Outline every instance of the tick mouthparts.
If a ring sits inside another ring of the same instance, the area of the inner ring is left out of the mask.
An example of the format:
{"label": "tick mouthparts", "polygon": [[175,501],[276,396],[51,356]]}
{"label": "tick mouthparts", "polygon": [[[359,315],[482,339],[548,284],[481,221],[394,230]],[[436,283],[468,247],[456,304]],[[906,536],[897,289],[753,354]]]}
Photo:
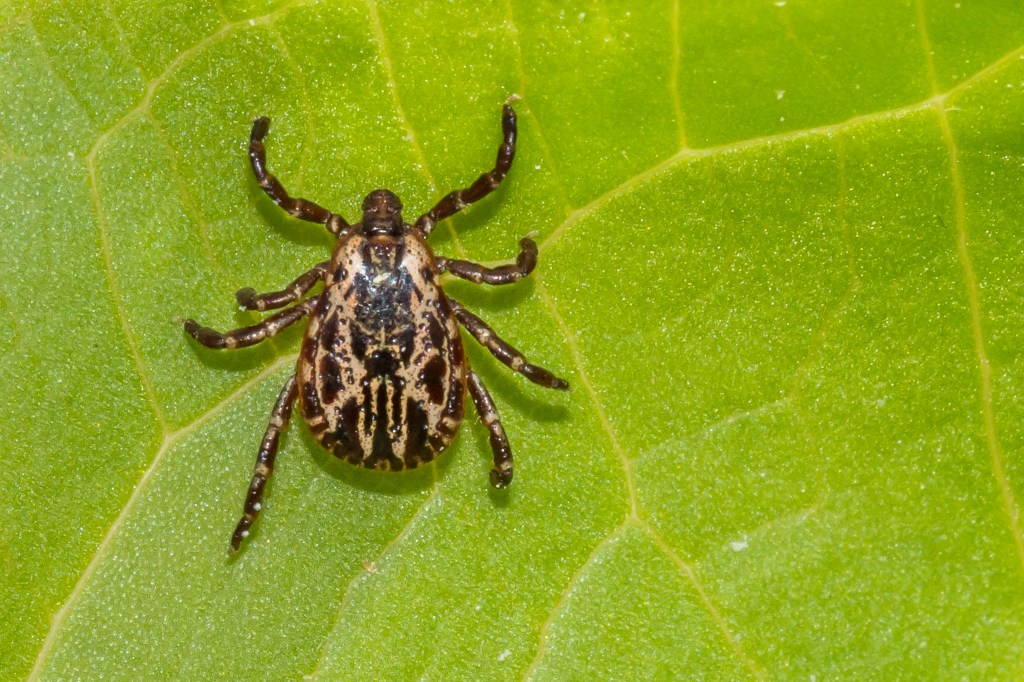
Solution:
{"label": "tick mouthparts", "polygon": [[389,217],[396,214],[400,214],[403,207],[401,202],[397,195],[386,189],[377,189],[370,193],[364,200],[362,207],[364,215],[368,216],[372,215],[380,217]]}

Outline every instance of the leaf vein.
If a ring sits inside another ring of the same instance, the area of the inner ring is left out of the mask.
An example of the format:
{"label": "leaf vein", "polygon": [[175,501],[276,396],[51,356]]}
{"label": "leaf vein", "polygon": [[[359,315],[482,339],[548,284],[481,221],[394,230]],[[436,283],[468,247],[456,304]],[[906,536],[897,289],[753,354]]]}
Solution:
{"label": "leaf vein", "polygon": [[311,98],[309,94],[309,87],[308,78],[295,59],[279,30],[272,27],[271,31],[284,56],[286,62],[294,73],[301,86],[299,90],[303,107],[305,111],[306,125],[305,137],[300,155],[298,172],[292,183],[296,193],[301,194],[303,180],[317,133]]}
{"label": "leaf vein", "polygon": [[182,427],[172,432],[165,432],[164,438],[152,461],[137,482],[127,501],[101,540],[88,564],[54,617],[27,680],[38,680],[49,655],[55,646],[58,637],[79,598],[83,595],[90,580],[111,550],[114,539],[135,506],[166,455],[180,440],[217,416],[250,390],[254,386],[275,373],[282,367],[295,362],[297,355],[288,355],[280,358],[243,383],[217,404]]}
{"label": "leaf vein", "polygon": [[639,527],[634,517],[631,515],[596,543],[588,555],[577,569],[559,595],[545,620],[540,626],[537,650],[535,656],[527,667],[521,678],[523,682],[530,680],[542,662],[547,653],[547,648],[551,635],[551,629],[558,618],[566,609],[568,601],[576,589],[587,575],[599,556],[624,535],[630,528]]}
{"label": "leaf vein", "polygon": [[997,485],[1009,530],[1014,542],[1019,564],[1024,570],[1024,537],[1020,523],[1020,511],[1005,470],[1005,456],[999,438],[995,415],[991,365],[986,348],[983,328],[981,295],[970,252],[965,201],[965,192],[958,162],[958,151],[945,108],[937,103],[943,135],[948,150],[956,209],[957,253],[963,273],[965,290],[970,316],[970,330],[978,365],[981,411],[986,444],[990,455],[991,469]]}
{"label": "leaf vein", "polygon": [[639,518],[639,509],[633,465],[616,437],[607,414],[585,368],[576,333],[568,325],[560,313],[556,303],[541,279],[537,277],[535,281],[535,290],[565,338],[579,381],[593,406],[602,430],[605,434],[622,467],[629,500],[629,517]]}
{"label": "leaf vein", "polygon": [[[708,596],[693,569],[677,555],[641,516],[633,462],[626,454],[615,435],[604,407],[585,369],[576,334],[567,324],[561,315],[554,300],[542,281],[538,278],[535,283],[536,291],[564,336],[575,366],[578,379],[590,399],[599,422],[622,466],[629,502],[629,511],[626,519],[621,526],[632,523],[643,529],[658,544],[661,549],[676,565],[698,594],[704,607],[737,657],[756,679],[764,679],[764,673],[756,663],[746,654],[730,632],[724,619]],[[538,645],[538,657],[542,657],[545,645],[542,625],[542,640]],[[787,399],[768,404],[757,409],[773,409]],[[540,661],[536,657],[528,670],[527,675]],[[553,608],[554,612],[559,610],[561,600]],[[550,615],[546,622],[553,621],[555,615]],[[563,596],[571,587],[571,585],[562,591]]]}
{"label": "leaf vein", "polygon": [[[401,124],[405,131],[421,170],[435,192],[439,192],[438,185],[430,169],[417,135],[402,105],[395,75],[393,63],[380,16],[377,0],[367,0],[366,5],[369,11],[371,27],[379,48],[381,60],[392,96],[392,102]],[[466,258],[466,250],[461,242],[450,218],[444,222],[457,252],[462,258]]]}
{"label": "leaf vein", "polygon": [[675,565],[677,570],[694,589],[703,606],[738,659],[756,680],[766,680],[766,673],[756,661],[748,655],[740,643],[732,633],[729,625],[705,589],[694,566],[687,562],[677,555],[663,538],[658,534],[656,530],[644,521],[640,519],[639,524],[641,528],[655,544],[664,555]]}
{"label": "leaf vein", "polygon": [[143,96],[135,106],[125,112],[120,118],[107,128],[98,132],[96,141],[88,153],[93,156],[121,129],[134,119],[147,112],[157,91],[183,64],[203,51],[229,35],[236,29],[254,26],[258,24],[272,24],[276,19],[292,10],[309,3],[296,1],[280,7],[273,12],[251,19],[244,19],[225,24],[215,31],[179,53],[170,61],[162,72],[146,84]]}
{"label": "leaf vein", "polygon": [[[311,671],[302,677],[305,679],[318,679],[321,673],[321,669],[326,660],[328,646],[342,623],[355,587],[367,576],[372,574],[368,569],[357,573],[348,584],[344,593],[332,626],[324,637],[320,647],[316,663]],[[433,462],[431,466],[434,473],[435,483],[430,493],[391,540],[383,546],[371,563],[377,564],[404,540],[412,531],[418,522],[441,497],[436,479],[436,466]]]}
{"label": "leaf vein", "polygon": [[119,44],[123,47],[132,66],[139,78],[140,82],[144,82],[145,78],[141,68],[140,63],[133,51],[125,33],[119,17],[113,4],[112,0],[107,0],[105,2],[107,13],[110,17],[112,26],[117,37]]}
{"label": "leaf vein", "polygon": [[804,138],[836,134],[859,125],[904,117],[942,105],[977,82],[1024,55],[1024,44],[1014,49],[943,93],[935,94],[921,101],[890,109],[858,115],[839,122],[725,143],[711,147],[683,149],[652,166],[628,178],[587,204],[574,210],[538,247],[542,251],[551,248],[571,226],[592,214],[615,198],[628,194],[648,180],[693,160],[721,154],[737,153],[752,148],[790,142]]}
{"label": "leaf vein", "polygon": [[[933,105],[938,117],[943,140],[947,149],[955,210],[957,239],[956,243],[957,255],[963,272],[966,297],[970,315],[971,335],[977,360],[982,420],[986,443],[990,457],[990,465],[1000,496],[1009,531],[1013,539],[1019,564],[1024,569],[1024,536],[1020,523],[1020,511],[1005,470],[1005,457],[999,438],[995,417],[991,367],[986,348],[982,321],[981,294],[971,258],[969,245],[965,189],[958,159],[959,152],[949,119],[945,98],[936,96]],[[916,0],[919,33],[933,92],[938,91],[938,83],[924,9],[923,0]],[[1004,56],[997,64],[1005,62]]]}
{"label": "leaf vein", "polygon": [[115,269],[106,216],[102,200],[95,152],[99,149],[95,148],[86,158],[85,163],[87,171],[90,198],[95,215],[100,244],[100,253],[108,290],[117,320],[126,343],[144,393],[162,433],[166,435],[168,427],[165,415],[158,399],[153,381],[134,333],[129,322],[128,312],[121,294]]}
{"label": "leaf vein", "polygon": [[687,149],[689,145],[685,131],[685,118],[679,86],[681,53],[682,55],[680,28],[681,17],[679,0],[673,0],[671,22],[671,59],[669,67],[669,79],[670,95],[672,102],[676,121],[678,145],[680,151]]}
{"label": "leaf vein", "polygon": [[182,200],[186,212],[197,225],[201,243],[206,254],[207,262],[224,277],[230,281],[230,276],[225,266],[220,261],[211,243],[209,226],[204,218],[197,202],[189,189],[179,164],[177,151],[174,147],[169,136],[157,117],[149,113],[145,116],[150,122],[154,131],[167,151],[169,162],[169,168],[171,175],[176,179],[177,191]]}
{"label": "leaf vein", "polygon": [[825,314],[821,325],[811,338],[805,356],[795,369],[786,397],[799,412],[799,401],[800,383],[806,375],[810,365],[816,354],[825,344],[826,339],[845,311],[858,294],[861,286],[856,267],[853,245],[853,238],[847,215],[847,196],[848,190],[846,174],[846,162],[845,147],[842,136],[837,136],[836,141],[838,168],[838,192],[836,202],[836,216],[840,227],[846,252],[847,269],[849,274],[849,281],[846,289],[836,302]]}
{"label": "leaf vein", "polygon": [[[568,194],[565,189],[565,184],[554,157],[554,153],[542,131],[539,117],[533,112],[533,107],[527,104],[524,115],[530,120],[533,130],[533,135],[537,143],[545,162],[551,170],[551,176],[555,184],[555,188],[563,203],[566,216],[570,215],[573,209],[567,198]],[[526,88],[527,76],[521,48],[521,34],[515,18],[512,0],[505,0],[506,21],[512,34],[512,43],[514,50],[519,85],[517,94],[524,99],[526,98]]]}
{"label": "leaf vein", "polygon": [[89,106],[78,96],[71,82],[66,75],[56,68],[35,26],[33,16],[26,22],[31,34],[33,43],[38,51],[45,66],[56,82],[60,84],[74,103],[83,113],[91,125],[96,124]]}

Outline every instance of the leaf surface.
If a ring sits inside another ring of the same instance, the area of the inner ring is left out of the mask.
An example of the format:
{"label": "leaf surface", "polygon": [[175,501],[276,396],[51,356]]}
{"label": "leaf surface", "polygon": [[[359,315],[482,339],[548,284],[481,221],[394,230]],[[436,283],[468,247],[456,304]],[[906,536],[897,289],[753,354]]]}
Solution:
{"label": "leaf surface", "polygon": [[[0,244],[0,566],[0,678],[173,679],[1020,679],[1024,670],[1024,542],[1018,501],[1024,496],[1024,244],[1023,215],[1024,10],[1005,2],[774,2],[678,3],[395,2],[87,3],[71,0],[0,7]],[[360,472],[331,461],[299,422],[286,435],[261,520],[239,557],[225,554],[273,399],[293,368],[300,329],[243,352],[201,350],[181,332],[185,316],[224,330],[258,319],[233,308],[236,288],[277,289],[327,256],[332,242],[319,227],[289,219],[259,191],[244,156],[252,118],[270,115],[269,164],[288,189],[357,220],[360,199],[376,186],[395,190],[412,218],[493,164],[502,101],[519,94],[520,142],[515,168],[499,192],[440,227],[431,240],[440,254],[494,263],[513,257],[520,236],[537,230],[541,264],[528,281],[491,290],[452,280],[446,288],[536,362],[571,380],[572,394],[550,393],[511,374],[479,348],[469,357],[494,394],[516,456],[516,482],[506,494],[488,489],[488,436],[471,413],[453,449],[435,466],[403,476]]]}

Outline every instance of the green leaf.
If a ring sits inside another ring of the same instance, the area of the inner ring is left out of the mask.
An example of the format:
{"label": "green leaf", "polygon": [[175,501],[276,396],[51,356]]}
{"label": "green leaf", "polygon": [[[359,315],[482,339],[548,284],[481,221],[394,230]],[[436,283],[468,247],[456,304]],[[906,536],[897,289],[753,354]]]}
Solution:
{"label": "green leaf", "polygon": [[[10,1],[0,8],[0,406],[0,678],[83,679],[828,679],[1018,679],[1024,676],[1024,294],[1024,7],[996,0],[671,3],[397,2],[87,3]],[[406,475],[371,474],[331,461],[300,422],[287,432],[261,520],[236,559],[226,551],[272,402],[295,362],[298,328],[248,351],[208,352],[184,337],[185,316],[224,330],[258,318],[235,310],[231,294],[242,285],[272,291],[327,256],[332,242],[320,227],[287,218],[255,186],[244,154],[252,118],[270,115],[269,164],[288,188],[356,220],[360,199],[376,186],[396,190],[413,217],[493,164],[502,101],[519,94],[520,142],[516,165],[500,191],[442,226],[431,239],[439,253],[494,263],[513,257],[520,236],[537,230],[541,263],[528,281],[491,290],[452,280],[447,289],[538,363],[571,380],[571,395],[534,387],[476,348],[469,356],[493,392],[516,455],[516,482],[506,494],[488,489],[488,437],[473,414],[440,464]]]}

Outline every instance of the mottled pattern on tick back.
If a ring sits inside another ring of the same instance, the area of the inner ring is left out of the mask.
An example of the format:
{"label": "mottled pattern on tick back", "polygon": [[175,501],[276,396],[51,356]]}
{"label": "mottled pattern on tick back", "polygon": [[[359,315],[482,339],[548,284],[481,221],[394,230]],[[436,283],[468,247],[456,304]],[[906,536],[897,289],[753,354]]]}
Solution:
{"label": "mottled pattern on tick back", "polygon": [[440,288],[434,255],[424,239],[412,231],[404,235],[353,235],[340,239],[326,273],[325,289],[318,304],[321,314],[313,314],[303,341],[298,365],[299,397],[303,416],[317,440],[341,459],[372,469],[399,470],[414,468],[431,461],[451,443],[463,414],[466,376],[461,337],[450,304]]}
{"label": "mottled pattern on tick back", "polygon": [[[272,474],[282,432],[287,428],[295,400],[299,400],[303,417],[318,441],[335,455],[361,467],[393,471],[414,468],[431,461],[451,443],[462,419],[467,389],[489,433],[493,459],[489,482],[496,488],[508,487],[514,475],[512,452],[492,397],[463,354],[460,324],[499,361],[537,385],[568,391],[569,383],[533,363],[474,314],[442,292],[439,277],[444,272],[475,283],[504,286],[529,275],[537,264],[538,247],[529,236],[522,238],[515,262],[491,267],[469,261],[435,256],[425,240],[438,223],[493,192],[513,165],[517,132],[515,112],[507,102],[502,110],[502,138],[494,166],[467,187],[449,192],[413,224],[403,222],[401,199],[388,189],[375,189],[362,200],[362,220],[352,225],[339,215],[307,199],[291,196],[266,166],[264,139],[270,127],[266,117],[255,119],[250,136],[249,157],[255,178],[268,197],[293,217],[323,225],[338,240],[330,261],[318,263],[281,290],[259,293],[248,286],[236,292],[236,301],[245,310],[265,311],[285,308],[252,325],[222,333],[186,318],[184,331],[209,349],[240,348],[258,343],[307,317],[308,324],[294,374],[288,378],[277,399],[259,449],[241,517],[231,538],[231,552],[237,551],[261,513],[265,488]],[[319,294],[307,295],[321,281],[325,287]]]}

